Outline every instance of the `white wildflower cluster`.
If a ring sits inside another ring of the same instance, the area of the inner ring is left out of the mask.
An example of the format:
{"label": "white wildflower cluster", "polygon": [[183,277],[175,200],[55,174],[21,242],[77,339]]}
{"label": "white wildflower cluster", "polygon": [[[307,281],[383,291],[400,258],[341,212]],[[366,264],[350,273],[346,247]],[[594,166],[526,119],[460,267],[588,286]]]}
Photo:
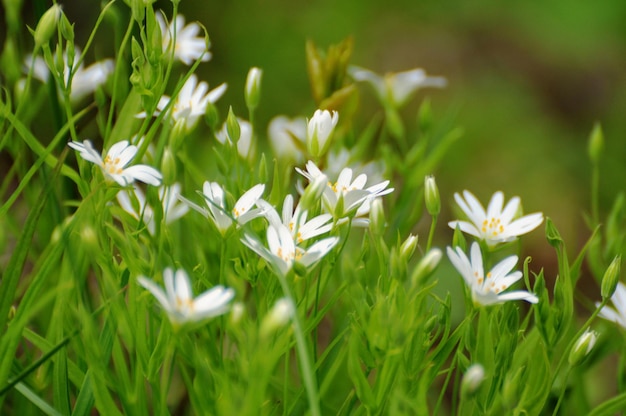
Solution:
{"label": "white wildflower cluster", "polygon": [[[461,209],[468,217],[469,221],[458,220],[449,222],[449,226],[453,229],[457,228],[481,240],[489,247],[493,247],[498,244],[513,241],[520,235],[527,233],[538,227],[543,222],[543,215],[539,213],[530,214],[516,219],[520,206],[520,197],[514,197],[504,206],[504,196],[502,192],[496,192],[492,197],[487,209],[483,207],[474,195],[468,191],[463,191],[464,200],[459,194],[455,194],[455,199]],[[511,272],[518,261],[518,256],[511,256],[504,259],[486,273],[483,264],[483,255],[479,242],[473,242],[470,249],[470,258],[466,255],[460,247],[446,248],[449,259],[462,276],[470,289],[474,302],[483,305],[487,305],[504,302],[510,300],[524,300],[531,303],[538,303],[538,297],[526,291],[502,292],[521,279],[523,275],[520,271]]]}

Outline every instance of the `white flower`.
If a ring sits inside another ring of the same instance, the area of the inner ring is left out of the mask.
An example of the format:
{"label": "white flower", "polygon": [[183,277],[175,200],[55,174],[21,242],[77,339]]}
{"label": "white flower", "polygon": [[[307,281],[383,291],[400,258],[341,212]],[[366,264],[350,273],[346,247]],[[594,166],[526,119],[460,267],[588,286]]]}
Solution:
{"label": "white flower", "polygon": [[167,268],[163,273],[165,291],[151,280],[142,276],[138,278],[139,283],[145,288],[151,292],[166,312],[173,323],[178,324],[201,321],[207,318],[218,316],[227,312],[230,306],[229,304],[235,294],[233,289],[217,286],[203,293],[194,299],[190,281],[188,276],[184,270],[178,270],[174,273],[173,269]]}
{"label": "white flower", "polygon": [[436,87],[441,88],[446,86],[446,78],[435,76],[427,76],[425,70],[418,68],[396,73],[387,73],[383,77],[369,70],[351,65],[348,70],[352,77],[357,81],[364,81],[369,83],[374,89],[382,103],[389,103],[394,107],[398,108],[405,104],[412,94],[420,88],[431,87]]}
{"label": "white flower", "polygon": [[157,186],[161,184],[162,176],[156,169],[146,165],[134,165],[129,167],[125,167],[134,157],[138,150],[136,146],[130,145],[128,141],[121,141],[111,146],[103,161],[101,156],[93,147],[89,139],[82,142],[69,142],[68,145],[79,152],[82,158],[99,166],[106,177],[111,179],[124,187],[138,180],[151,185]]}
{"label": "white flower", "polygon": [[279,158],[286,158],[298,162],[302,162],[304,158],[303,154],[306,144],[307,123],[305,117],[298,117],[291,120],[285,116],[277,116],[270,121],[268,128],[268,136],[275,155]]}
{"label": "white flower", "polygon": [[493,195],[486,211],[474,195],[467,191],[463,192],[464,199],[456,192],[454,196],[457,203],[467,216],[470,221],[451,221],[448,225],[454,229],[458,226],[460,230],[480,239],[484,239],[489,246],[499,243],[512,241],[518,236],[531,231],[540,225],[544,219],[542,213],[534,213],[512,220],[518,211],[520,203],[520,197],[513,197],[503,209],[504,195],[499,191]]}
{"label": "white flower", "polygon": [[[208,91],[209,87],[207,83],[203,81],[199,83],[196,75],[192,74],[182,87],[171,106],[167,110],[174,124],[182,124],[187,131],[191,131],[196,125],[200,117],[204,115],[209,104],[214,104],[226,91],[227,85],[224,83],[212,90]],[[164,95],[159,100],[154,116],[158,116],[165,109],[172,99],[171,97]],[[141,118],[146,117],[146,112],[141,112],[135,116]]]}
{"label": "white flower", "polygon": [[470,251],[471,261],[466,255],[459,246],[454,249],[448,246],[447,251],[449,259],[462,276],[471,290],[474,302],[484,306],[504,302],[510,300],[524,300],[531,303],[537,303],[539,299],[535,295],[526,291],[514,291],[506,293],[501,293],[513,284],[522,278],[523,274],[519,271],[511,272],[518,260],[518,256],[511,256],[506,258],[494,266],[491,271],[485,275],[483,267],[483,263],[482,254],[478,242],[473,242]]}
{"label": "white flower", "polygon": [[276,227],[283,225],[287,227],[291,233],[295,243],[299,244],[309,239],[330,231],[333,225],[328,223],[332,220],[332,216],[328,214],[321,214],[307,221],[308,211],[300,209],[300,205],[297,205],[294,211],[294,200],[292,195],[286,195],[283,205],[282,217],[278,215],[277,211],[270,204],[263,200],[258,200],[257,205],[263,209],[266,217],[270,223]]}
{"label": "white flower", "polygon": [[[252,142],[253,130],[252,125],[248,121],[238,118],[237,119],[240,129],[240,136],[237,142],[237,149],[240,156],[244,159],[251,159],[254,155],[254,143]],[[216,137],[219,142],[224,145],[227,144],[232,147],[232,142],[228,136],[227,127],[227,122],[224,122],[220,131],[216,133]]]}
{"label": "white flower", "polygon": [[[344,218],[353,214],[357,218],[365,216],[369,214],[371,199],[391,193],[395,189],[391,188],[387,188],[389,181],[387,180],[377,184],[365,188],[367,181],[367,175],[361,174],[352,180],[353,172],[351,168],[344,168],[340,173],[335,183],[329,182],[325,188],[323,194],[324,207],[337,219]],[[327,176],[310,160],[306,166],[306,171],[296,168],[297,171],[312,182],[317,178],[321,176]]]}
{"label": "white flower", "polygon": [[321,110],[317,109],[307,124],[307,135],[306,139],[307,143],[307,149],[312,156],[320,156],[326,153],[330,144],[329,138],[338,122],[339,114],[335,111]]}
{"label": "white flower", "polygon": [[[605,319],[616,323],[626,330],[626,285],[620,282],[618,282],[616,289],[611,298],[611,301],[614,307],[605,306],[599,311],[599,316]],[[600,302],[596,302],[596,307],[600,307]]]}
{"label": "white flower", "polygon": [[[79,66],[73,68],[73,73],[70,88],[70,102],[77,102],[86,96],[92,93],[99,87],[105,83],[115,67],[113,59],[106,59],[95,63],[85,68],[82,61]],[[49,80],[50,73],[49,69],[45,61],[42,57],[37,56],[33,62],[33,76],[37,79],[45,83]],[[63,78],[66,84],[70,76],[70,70],[66,51],[63,55],[64,67],[64,73]],[[28,71],[32,59],[32,55],[27,55],[25,62],[26,67],[25,70]],[[81,57],[81,51],[75,47],[75,53],[74,62],[78,62]]]}
{"label": "white flower", "polygon": [[[154,210],[146,202],[146,198],[142,191],[137,187],[133,187],[135,197],[139,205],[137,210],[132,203],[130,193],[125,190],[118,192],[117,197],[118,201],[123,209],[137,219],[141,219],[146,226],[150,234],[154,235],[155,231]],[[180,203],[178,198],[180,194],[181,186],[178,182],[169,187],[160,187],[158,191],[158,195],[162,205],[163,219],[165,224],[169,224],[185,215],[189,209],[188,205]]]}
{"label": "white flower", "polygon": [[186,65],[190,65],[199,58],[202,61],[209,61],[212,55],[208,50],[208,44],[204,37],[197,36],[201,30],[200,24],[195,23],[191,23],[185,26],[185,17],[179,13],[176,17],[174,22],[170,22],[169,27],[160,12],[155,14],[156,18],[162,33],[163,52],[167,54],[171,53],[171,45],[175,36],[174,56]]}
{"label": "white flower", "polygon": [[264,214],[264,210],[259,208],[253,208],[261,196],[264,191],[265,185],[261,184],[257,184],[243,194],[230,212],[226,206],[226,196],[224,191],[218,183],[205,181],[203,185],[203,193],[208,209],[203,208],[185,198],[179,196],[180,199],[192,208],[207,217],[211,218],[223,236],[235,221],[241,225]]}
{"label": "white flower", "polygon": [[255,238],[248,234],[244,235],[242,242],[266,260],[274,267],[276,274],[287,275],[296,262],[307,268],[311,267],[319,261],[336,245],[339,240],[337,237],[332,237],[321,240],[306,249],[301,248],[296,245],[291,232],[285,225],[281,224],[274,225],[270,223],[267,230],[267,236],[268,248],[266,247]]}

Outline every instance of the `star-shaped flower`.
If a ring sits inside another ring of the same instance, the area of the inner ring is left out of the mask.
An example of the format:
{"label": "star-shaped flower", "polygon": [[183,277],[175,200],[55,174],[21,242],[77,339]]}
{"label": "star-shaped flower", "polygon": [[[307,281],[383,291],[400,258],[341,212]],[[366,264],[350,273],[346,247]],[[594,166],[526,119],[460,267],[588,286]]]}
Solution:
{"label": "star-shaped flower", "polygon": [[[132,202],[130,193],[122,189],[117,195],[118,202],[123,209],[137,219],[141,219],[146,226],[150,234],[154,235],[156,227],[153,208],[147,204],[145,194],[137,187],[133,187],[133,193],[139,205],[135,207]],[[180,202],[179,198],[181,186],[178,182],[169,187],[162,186],[158,190],[158,195],[162,205],[163,218],[164,224],[169,224],[185,215],[189,211],[189,206]]]}
{"label": "star-shaped flower", "polygon": [[226,313],[230,307],[230,302],[235,294],[233,289],[217,286],[194,298],[189,278],[186,272],[180,269],[175,272],[168,267],[163,273],[165,290],[151,280],[142,276],[138,278],[139,283],[153,294],[174,324],[181,325],[190,322],[196,322]]}
{"label": "star-shaped flower", "polygon": [[[175,98],[173,103],[168,110],[168,112],[174,124],[178,124],[183,123],[184,127],[187,131],[191,131],[196,125],[200,117],[205,114],[209,104],[214,104],[226,91],[227,85],[224,83],[209,92],[209,85],[203,81],[199,82],[196,75],[192,74],[187,80]],[[157,116],[163,111],[172,99],[172,98],[164,94],[159,101],[154,115]],[[137,115],[137,117],[146,117],[145,111]]]}
{"label": "star-shaped flower", "polygon": [[355,81],[364,81],[368,83],[373,87],[381,102],[391,104],[393,107],[398,108],[405,104],[413,93],[421,88],[432,87],[436,87],[441,88],[446,86],[446,78],[437,76],[428,76],[423,69],[417,68],[411,70],[395,73],[389,73],[381,76],[367,69],[354,66],[350,66],[348,70]]}
{"label": "star-shaped flower", "polygon": [[[371,200],[378,197],[391,193],[395,188],[387,188],[389,181],[387,180],[365,188],[367,181],[367,175],[362,173],[353,179],[353,171],[349,168],[344,168],[340,173],[335,183],[329,182],[323,193],[324,208],[337,219],[341,219],[352,215],[356,218],[361,218],[369,214]],[[317,178],[321,176],[327,176],[310,160],[306,166],[306,171],[296,168],[297,171],[312,182]]]}
{"label": "star-shaped flower", "polygon": [[243,194],[235,204],[231,211],[226,206],[226,195],[223,189],[218,183],[206,181],[203,185],[203,193],[208,209],[201,207],[185,198],[181,197],[178,198],[203,215],[211,218],[223,236],[232,225],[235,220],[240,226],[264,214],[264,210],[260,208],[253,208],[261,196],[264,191],[265,184],[257,184]]}
{"label": "star-shaped flower", "polygon": [[310,268],[323,258],[340,240],[336,237],[332,237],[321,240],[306,249],[297,246],[295,242],[292,234],[288,227],[282,224],[273,225],[269,224],[267,231],[267,237],[268,247],[266,247],[256,238],[248,234],[245,234],[242,242],[270,263],[274,268],[276,273],[283,275],[287,275],[296,262],[307,268]]}
{"label": "star-shaped flower", "polygon": [[126,140],[118,142],[111,147],[104,158],[95,150],[89,140],[86,140],[82,143],[76,142],[69,142],[68,145],[72,148],[78,151],[82,158],[99,166],[106,177],[111,179],[124,187],[138,180],[151,185],[157,186],[161,184],[162,176],[160,172],[149,166],[141,164],[125,167],[135,156],[138,150],[136,146],[130,144]]}
{"label": "star-shaped flower", "polygon": [[499,191],[493,195],[486,211],[473,194],[468,191],[463,191],[464,200],[457,192],[454,196],[456,201],[470,221],[451,221],[448,225],[454,229],[458,226],[462,231],[484,240],[490,246],[515,240],[518,236],[531,231],[543,222],[543,213],[533,213],[513,220],[518,211],[520,204],[520,197],[513,197],[503,209],[504,195]]}
{"label": "star-shaped flower", "polygon": [[[611,298],[612,306],[605,306],[599,311],[599,316],[605,319],[616,323],[626,330],[626,285],[620,282],[618,282],[616,289]],[[600,302],[596,302],[596,307],[600,306]]]}
{"label": "star-shaped flower", "polygon": [[185,19],[183,15],[178,14],[173,22],[168,25],[161,13],[156,13],[155,16],[159,25],[162,34],[163,52],[167,54],[171,52],[172,43],[175,36],[174,57],[186,65],[190,65],[199,58],[202,61],[209,61],[212,55],[208,50],[207,40],[203,37],[198,36],[201,30],[200,24],[195,23],[191,23],[185,26]]}
{"label": "star-shaped flower", "polygon": [[[83,98],[92,93],[99,87],[105,83],[115,67],[113,59],[106,59],[85,67],[82,61],[79,65],[73,68],[70,89],[70,101],[74,103],[79,101]],[[32,61],[32,55],[26,57],[25,63],[27,72],[32,62],[33,66],[33,76],[44,83],[48,81],[50,75],[50,71],[44,59],[38,56]],[[63,73],[63,78],[65,83],[69,82],[70,70],[66,51],[63,55]],[[79,62],[81,55],[81,51],[75,47],[75,53],[74,62]]]}
{"label": "star-shaped flower", "polygon": [[276,227],[283,225],[287,227],[291,233],[295,243],[299,244],[309,239],[328,232],[332,229],[332,224],[328,224],[332,219],[331,214],[321,214],[307,221],[308,217],[308,212],[301,209],[299,204],[294,208],[294,200],[292,195],[287,195],[284,200],[282,214],[282,218],[278,213],[274,207],[264,200],[259,200],[256,204],[264,209],[265,215],[269,222]]}
{"label": "star-shaped flower", "polygon": [[523,274],[519,271],[511,272],[518,260],[518,256],[511,256],[506,258],[494,266],[491,271],[485,275],[481,250],[478,242],[473,242],[470,251],[470,260],[459,246],[454,249],[447,247],[447,253],[450,260],[460,274],[461,274],[472,293],[472,297],[475,303],[485,306],[500,303],[511,300],[524,300],[531,303],[538,303],[537,296],[526,291],[516,291],[501,293],[522,278]]}

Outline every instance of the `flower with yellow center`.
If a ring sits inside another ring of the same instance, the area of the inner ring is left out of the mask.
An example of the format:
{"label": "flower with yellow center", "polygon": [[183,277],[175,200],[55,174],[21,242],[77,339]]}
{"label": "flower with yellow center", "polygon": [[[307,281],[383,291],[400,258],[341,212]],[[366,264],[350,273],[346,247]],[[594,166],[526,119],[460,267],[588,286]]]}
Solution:
{"label": "flower with yellow center", "polygon": [[471,291],[474,302],[484,306],[504,302],[510,300],[524,300],[531,303],[538,303],[538,298],[533,294],[523,290],[501,293],[522,278],[523,274],[519,271],[511,272],[518,260],[518,256],[511,256],[506,258],[494,266],[491,271],[485,274],[483,266],[483,262],[481,250],[478,242],[473,242],[470,251],[470,257],[469,259],[460,247],[453,248],[447,247],[447,253],[450,260],[459,273],[461,274]]}
{"label": "flower with yellow center", "polygon": [[541,224],[543,220],[543,213],[533,213],[513,220],[519,209],[520,197],[514,197],[503,208],[504,196],[502,192],[498,191],[492,197],[486,211],[474,195],[468,191],[463,191],[463,198],[457,192],[454,196],[456,201],[470,221],[449,221],[449,226],[454,229],[458,226],[460,230],[486,241],[487,245],[492,246],[499,243],[513,241],[520,235],[530,232]]}
{"label": "flower with yellow center", "polygon": [[[375,198],[391,193],[395,188],[386,188],[389,184],[388,180],[382,182],[365,188],[368,179],[366,174],[359,174],[353,179],[353,171],[349,168],[343,168],[339,174],[336,182],[329,181],[323,192],[323,198],[324,208],[338,220],[346,217],[353,216],[356,218],[361,218],[369,214],[371,201]],[[317,166],[314,162],[309,161],[306,166],[306,170],[295,169],[312,183],[317,178],[325,175]]]}
{"label": "flower with yellow center", "polygon": [[216,286],[194,298],[189,278],[186,272],[181,269],[175,272],[168,267],[163,273],[165,291],[150,279],[142,276],[138,278],[138,282],[146,289],[151,292],[166,312],[173,323],[178,325],[190,322],[195,322],[224,314],[229,310],[231,301],[235,294],[233,289],[220,286]]}
{"label": "flower with yellow center", "polygon": [[249,234],[245,234],[241,242],[254,251],[270,263],[277,274],[283,275],[287,275],[296,262],[307,268],[310,268],[323,258],[340,240],[336,237],[331,237],[319,241],[305,249],[297,246],[291,232],[288,227],[282,224],[269,224],[267,231],[267,238],[268,248],[255,238]]}
{"label": "flower with yellow center", "polygon": [[162,176],[160,172],[149,166],[141,164],[128,167],[125,166],[133,159],[137,152],[138,148],[125,140],[114,144],[109,150],[104,158],[95,150],[89,140],[85,140],[83,143],[75,142],[69,142],[68,145],[72,148],[78,151],[82,158],[99,166],[106,177],[111,179],[123,186],[130,185],[136,180],[152,185],[157,186],[161,184]]}
{"label": "flower with yellow center", "polygon": [[287,195],[284,200],[281,218],[275,208],[265,201],[260,199],[256,204],[263,209],[269,222],[275,226],[282,225],[286,226],[290,231],[295,243],[299,244],[309,239],[328,232],[332,229],[332,224],[328,224],[332,219],[331,214],[322,214],[308,220],[308,210],[301,210],[299,203],[294,210],[294,199],[292,195]]}

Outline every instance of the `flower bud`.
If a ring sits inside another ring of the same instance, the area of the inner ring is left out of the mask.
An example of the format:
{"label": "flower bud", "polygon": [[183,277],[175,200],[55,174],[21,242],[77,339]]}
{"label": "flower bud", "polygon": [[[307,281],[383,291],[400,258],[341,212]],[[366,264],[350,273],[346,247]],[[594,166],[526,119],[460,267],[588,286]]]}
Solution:
{"label": "flower bud", "polygon": [[604,149],[604,139],[602,129],[600,124],[596,122],[589,138],[588,145],[588,151],[589,157],[591,161],[594,165],[598,164]]}
{"label": "flower bud", "polygon": [[461,395],[471,395],[475,393],[482,383],[485,378],[485,372],[484,367],[480,364],[476,363],[467,368],[462,380],[461,385]]}
{"label": "flower bud", "polygon": [[328,183],[328,178],[324,175],[319,175],[311,182],[309,184],[305,190],[301,198],[300,203],[303,209],[310,210],[319,207],[319,203],[323,193]]}
{"label": "flower bud", "polygon": [[321,110],[317,109],[310,120],[308,120],[307,131],[307,148],[310,154],[315,157],[319,157],[324,155],[330,146],[330,137],[338,121],[338,113],[335,111]]}
{"label": "flower bud", "polygon": [[176,160],[175,156],[170,147],[166,147],[163,154],[161,166],[161,172],[163,176],[163,183],[167,184],[171,184],[175,182],[177,174]]}
{"label": "flower bud", "polygon": [[594,346],[597,340],[598,332],[593,331],[588,328],[580,337],[576,342],[572,348],[569,355],[568,359],[569,363],[572,367],[577,365],[581,363],[584,359],[590,352]]}
{"label": "flower bud", "polygon": [[254,67],[249,70],[246,81],[245,90],[245,101],[247,106],[250,111],[252,111],[257,107],[260,99],[262,71],[259,67]]}
{"label": "flower bud", "polygon": [[417,244],[418,238],[417,236],[410,234],[408,238],[404,241],[400,247],[400,255],[403,261],[408,262],[415,250]]}
{"label": "flower bud", "polygon": [[284,326],[293,318],[295,311],[295,307],[292,300],[287,298],[282,298],[276,301],[273,307],[265,317],[262,322],[260,332],[262,338],[265,338]]}
{"label": "flower bud", "polygon": [[62,13],[61,5],[53,4],[42,16],[37,24],[34,32],[35,48],[36,49],[47,43],[54,34],[57,28],[57,25]]}
{"label": "flower bud", "polygon": [[231,308],[230,317],[229,321],[231,325],[236,326],[240,323],[243,318],[245,311],[245,306],[243,303],[239,302],[234,302]]}
{"label": "flower bud", "polygon": [[424,187],[425,197],[425,201],[427,209],[430,215],[434,217],[439,215],[441,209],[441,205],[439,193],[438,188],[436,184],[434,176],[430,175],[425,177]]}
{"label": "flower bud", "polygon": [[603,299],[606,299],[612,297],[616,289],[618,283],[620,279],[620,273],[621,255],[617,255],[611,263],[606,270],[602,279],[601,286],[601,294]]}
{"label": "flower bud", "polygon": [[230,107],[226,122],[227,132],[228,137],[232,143],[237,143],[239,140],[241,134],[241,130],[240,125],[231,107]]}
{"label": "flower bud", "polygon": [[420,261],[417,266],[411,277],[412,284],[414,285],[422,281],[432,274],[437,267],[442,257],[442,251],[438,248],[432,248]]}
{"label": "flower bud", "polygon": [[370,218],[370,228],[373,234],[377,236],[382,236],[384,233],[386,223],[384,211],[383,203],[381,198],[376,198],[372,200],[370,207],[369,220]]}
{"label": "flower bud", "polygon": [[546,226],[545,231],[546,237],[550,245],[556,248],[562,245],[563,241],[559,233],[554,224],[550,218],[546,218]]}

